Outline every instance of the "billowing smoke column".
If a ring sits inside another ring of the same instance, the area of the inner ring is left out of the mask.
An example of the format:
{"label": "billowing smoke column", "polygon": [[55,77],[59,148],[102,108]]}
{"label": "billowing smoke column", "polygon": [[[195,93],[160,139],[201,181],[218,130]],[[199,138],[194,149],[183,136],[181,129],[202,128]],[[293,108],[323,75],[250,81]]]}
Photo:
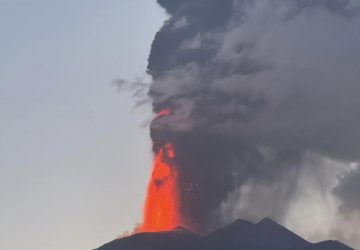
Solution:
{"label": "billowing smoke column", "polygon": [[[308,221],[316,221],[320,228],[312,227],[310,234],[315,238],[330,235],[355,244],[360,244],[355,237],[338,233],[345,231],[332,228],[335,224],[350,228],[357,233],[360,226],[360,196],[352,195],[349,203],[349,189],[354,186],[353,182],[360,182],[357,163],[360,158],[360,2],[355,0],[158,0],[159,4],[167,11],[170,17],[156,35],[149,58],[148,71],[153,78],[148,95],[153,99],[153,112],[169,110],[168,114],[152,121],[151,130],[154,153],[159,152],[170,142],[177,154],[172,160],[178,174],[179,214],[190,222],[188,226],[199,232],[206,232],[239,216],[255,220],[263,216],[270,216],[304,233]],[[358,224],[352,224],[346,219],[351,217]]]}

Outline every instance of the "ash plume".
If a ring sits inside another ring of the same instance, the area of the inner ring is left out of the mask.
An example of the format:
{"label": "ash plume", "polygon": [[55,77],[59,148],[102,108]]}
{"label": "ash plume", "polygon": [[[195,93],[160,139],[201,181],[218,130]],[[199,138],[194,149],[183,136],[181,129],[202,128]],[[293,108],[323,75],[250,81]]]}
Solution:
{"label": "ash plume", "polygon": [[[152,121],[151,134],[155,151],[168,142],[173,144],[177,153],[174,161],[180,175],[181,212],[199,232],[207,232],[242,215],[244,219],[256,220],[267,215],[304,234],[308,238],[316,240],[332,236],[360,246],[358,237],[348,237],[348,230],[359,234],[360,220],[359,169],[357,164],[360,158],[360,1],[351,0],[157,0],[170,16],[155,37],[149,58],[148,72],[153,78],[148,94],[152,101],[154,113],[170,108],[171,114]],[[334,225],[343,225],[342,230],[334,229]],[[310,221],[317,221],[318,226],[310,225]]]}

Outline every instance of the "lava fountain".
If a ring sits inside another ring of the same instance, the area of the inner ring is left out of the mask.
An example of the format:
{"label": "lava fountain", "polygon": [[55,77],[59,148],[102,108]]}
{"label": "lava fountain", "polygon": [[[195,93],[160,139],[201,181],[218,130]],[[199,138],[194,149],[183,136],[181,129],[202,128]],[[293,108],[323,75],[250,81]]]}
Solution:
{"label": "lava fountain", "polygon": [[[143,221],[138,231],[145,232],[153,232],[171,230],[178,226],[182,225],[180,213],[180,206],[178,186],[178,175],[177,168],[173,164],[173,160],[175,157],[175,151],[172,143],[168,143],[163,146],[155,153],[153,163],[152,171],[148,185],[143,211]],[[155,119],[170,115],[170,110],[166,109],[158,113]]]}

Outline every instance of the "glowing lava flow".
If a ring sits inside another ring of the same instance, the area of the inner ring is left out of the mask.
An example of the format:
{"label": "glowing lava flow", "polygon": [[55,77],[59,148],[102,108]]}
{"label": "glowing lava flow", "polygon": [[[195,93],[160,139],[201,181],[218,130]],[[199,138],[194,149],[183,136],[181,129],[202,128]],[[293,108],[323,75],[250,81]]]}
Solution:
{"label": "glowing lava flow", "polygon": [[155,154],[151,177],[148,186],[144,207],[143,222],[138,231],[147,232],[154,232],[174,229],[177,226],[181,225],[179,210],[179,201],[177,177],[178,176],[176,168],[170,165],[170,163],[175,156],[175,153],[172,144],[166,144]]}

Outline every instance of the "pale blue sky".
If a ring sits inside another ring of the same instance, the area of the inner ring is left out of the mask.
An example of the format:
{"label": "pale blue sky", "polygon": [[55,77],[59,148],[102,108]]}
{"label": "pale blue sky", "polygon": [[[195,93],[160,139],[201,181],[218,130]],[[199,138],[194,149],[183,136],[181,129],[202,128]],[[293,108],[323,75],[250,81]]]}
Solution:
{"label": "pale blue sky", "polygon": [[133,101],[128,95],[119,93],[111,80],[118,78],[130,79],[144,75],[151,42],[155,33],[165,19],[165,14],[157,5],[155,0],[107,0],[103,1],[75,0],[0,0],[0,215],[0,249],[72,250],[91,249],[109,241],[126,230],[131,229],[141,216],[141,208],[151,160],[151,147],[147,127],[140,127],[151,115],[150,108],[133,109]]}

